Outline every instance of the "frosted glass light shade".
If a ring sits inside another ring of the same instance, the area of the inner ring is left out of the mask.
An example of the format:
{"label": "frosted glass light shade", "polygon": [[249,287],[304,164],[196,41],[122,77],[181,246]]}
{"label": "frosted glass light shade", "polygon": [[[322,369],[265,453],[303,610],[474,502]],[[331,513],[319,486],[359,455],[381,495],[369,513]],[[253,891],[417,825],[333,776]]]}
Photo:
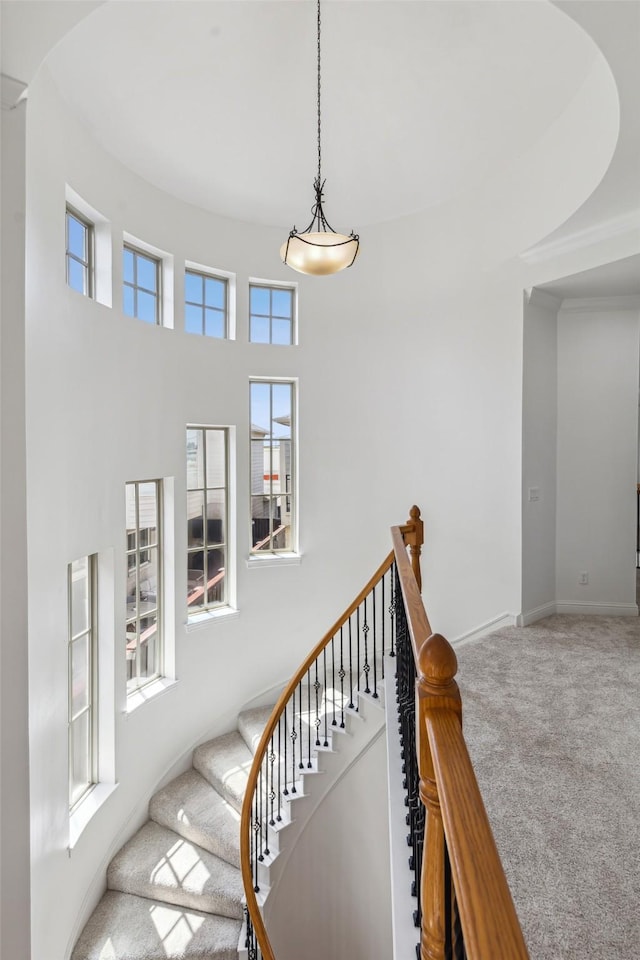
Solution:
{"label": "frosted glass light shade", "polygon": [[298,272],[313,275],[327,275],[341,271],[353,263],[359,251],[359,241],[356,237],[321,231],[294,235],[284,242],[280,249],[280,254],[282,261]]}

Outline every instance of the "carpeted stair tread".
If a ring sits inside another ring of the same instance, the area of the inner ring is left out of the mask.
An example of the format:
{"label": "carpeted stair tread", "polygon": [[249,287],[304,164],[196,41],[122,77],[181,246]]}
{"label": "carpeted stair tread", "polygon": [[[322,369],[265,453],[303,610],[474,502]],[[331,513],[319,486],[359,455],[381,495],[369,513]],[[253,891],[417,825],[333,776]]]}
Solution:
{"label": "carpeted stair tread", "polygon": [[243,887],[239,869],[155,822],[149,820],[112,860],[107,873],[107,884],[110,889],[236,919],[243,919],[242,905]]}
{"label": "carpeted stair tread", "polygon": [[240,812],[253,755],[238,731],[234,731],[198,746],[193,753],[193,766],[221,795],[227,799],[236,810]]}
{"label": "carpeted stair tread", "polygon": [[213,786],[196,771],[192,769],[175,779],[153,796],[150,802],[149,813],[151,819],[235,866],[240,866],[240,841],[239,816],[236,810],[215,790]]}
{"label": "carpeted stair tread", "polygon": [[260,707],[247,710],[240,713],[238,719],[238,730],[252,753],[255,753],[261,737],[273,710],[273,705],[264,707]]}
{"label": "carpeted stair tread", "polygon": [[241,925],[239,920],[222,917],[114,891],[107,891],[86,925],[73,951],[72,960],[162,960],[237,960],[237,948]]}

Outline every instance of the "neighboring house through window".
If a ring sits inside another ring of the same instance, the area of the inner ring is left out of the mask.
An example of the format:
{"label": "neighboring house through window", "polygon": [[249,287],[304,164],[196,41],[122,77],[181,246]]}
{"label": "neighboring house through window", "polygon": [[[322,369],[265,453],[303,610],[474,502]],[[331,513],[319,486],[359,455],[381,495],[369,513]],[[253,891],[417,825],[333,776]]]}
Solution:
{"label": "neighboring house through window", "polygon": [[187,605],[189,614],[228,604],[228,503],[229,499],[228,480],[228,464],[229,432],[227,428],[187,426]]}
{"label": "neighboring house through window", "polygon": [[296,536],[296,519],[295,472],[296,468],[294,414],[295,404],[294,383],[290,381],[274,381],[252,380],[250,384],[251,443],[251,520],[253,553],[270,553],[295,550]]}

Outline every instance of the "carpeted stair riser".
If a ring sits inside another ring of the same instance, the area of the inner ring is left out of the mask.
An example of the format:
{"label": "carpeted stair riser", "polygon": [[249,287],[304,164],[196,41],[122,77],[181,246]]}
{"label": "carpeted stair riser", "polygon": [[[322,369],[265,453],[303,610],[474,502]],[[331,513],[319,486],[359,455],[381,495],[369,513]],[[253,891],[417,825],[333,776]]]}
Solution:
{"label": "carpeted stair riser", "polygon": [[243,889],[240,871],[235,867],[150,820],[119,852],[108,867],[107,882],[109,889],[158,900],[201,911],[241,920],[243,916],[242,903]]}

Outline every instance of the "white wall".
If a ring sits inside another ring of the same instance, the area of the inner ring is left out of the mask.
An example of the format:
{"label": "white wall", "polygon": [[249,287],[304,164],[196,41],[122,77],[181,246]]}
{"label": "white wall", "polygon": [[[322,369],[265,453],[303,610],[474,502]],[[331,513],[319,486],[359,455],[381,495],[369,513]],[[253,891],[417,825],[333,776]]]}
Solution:
{"label": "white wall", "polygon": [[0,410],[0,526],[2,533],[0,561],[0,827],[0,957],[7,959],[29,956],[30,929],[29,902],[29,764],[27,683],[28,679],[27,614],[26,469],[24,427],[25,413],[24,256],[26,103],[16,104],[22,85],[2,75],[1,144],[1,203],[3,212],[1,243]]}
{"label": "white wall", "polygon": [[283,876],[270,895],[268,930],[275,954],[281,960],[299,960],[302,953],[307,960],[387,960],[392,954],[391,905],[385,736],[379,736],[327,796],[311,818],[289,857]]}
{"label": "white wall", "polygon": [[[616,308],[615,301],[608,306],[595,299],[592,303],[564,301],[558,316],[558,421],[557,556],[556,560],[557,598],[560,612],[635,612],[635,579],[638,383],[640,311]],[[588,572],[588,585],[578,584],[580,572]]]}
{"label": "white wall", "polygon": [[530,297],[525,297],[523,321],[523,435],[522,456],[523,460],[522,493],[522,615],[525,622],[555,611],[556,594],[556,494],[557,476],[556,461],[557,439],[557,314],[559,301],[534,289]]}

